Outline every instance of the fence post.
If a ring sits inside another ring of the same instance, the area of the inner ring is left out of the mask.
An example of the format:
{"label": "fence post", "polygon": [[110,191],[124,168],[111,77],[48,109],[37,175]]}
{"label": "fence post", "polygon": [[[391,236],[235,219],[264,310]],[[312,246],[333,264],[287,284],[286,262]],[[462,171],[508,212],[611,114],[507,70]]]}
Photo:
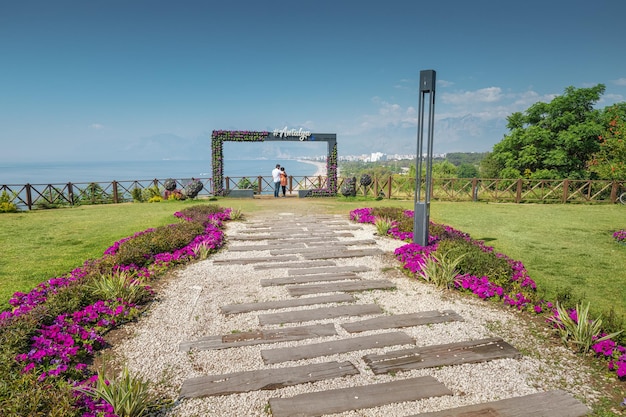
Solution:
{"label": "fence post", "polygon": [[566,203],[568,198],[569,184],[569,180],[564,180],[563,183],[563,188],[562,203]]}
{"label": "fence post", "polygon": [[618,195],[618,183],[615,179],[614,181],[613,179],[612,184],[610,197],[611,203],[616,203],[617,201]]}
{"label": "fence post", "polygon": [[257,179],[257,183],[258,183],[257,187],[257,191],[260,196],[262,193],[262,176],[258,176]]}
{"label": "fence post", "polygon": [[31,186],[28,182],[25,186],[26,192],[26,203],[29,210],[32,210],[32,201]]}
{"label": "fence post", "polygon": [[477,202],[478,200],[478,182],[477,178],[473,178],[472,181],[472,198],[473,202]]}
{"label": "fence post", "polygon": [[517,181],[516,198],[516,203],[520,203],[521,202],[523,181],[522,179],[518,179]]}
{"label": "fence post", "polygon": [[293,176],[289,176],[288,179],[289,177],[289,193],[291,194],[293,191],[292,180],[293,182]]}
{"label": "fence post", "polygon": [[68,182],[67,186],[68,192],[68,197],[70,206],[73,206],[74,204],[74,199],[73,186],[71,182]]}
{"label": "fence post", "polygon": [[378,181],[377,177],[374,177],[374,191],[375,197],[378,197],[379,194]]}
{"label": "fence post", "polygon": [[391,199],[392,187],[393,176],[389,176],[388,187],[388,199]]}
{"label": "fence post", "polygon": [[117,204],[118,202],[119,204],[118,195],[118,190],[117,185],[118,185],[117,181],[114,180],[112,183],[113,193],[113,203]]}

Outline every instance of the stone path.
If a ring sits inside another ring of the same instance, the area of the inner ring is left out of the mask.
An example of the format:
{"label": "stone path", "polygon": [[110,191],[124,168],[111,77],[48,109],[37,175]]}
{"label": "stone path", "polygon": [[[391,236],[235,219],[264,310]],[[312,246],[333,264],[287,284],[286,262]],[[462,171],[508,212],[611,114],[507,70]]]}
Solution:
{"label": "stone path", "polygon": [[[258,280],[259,294],[267,288],[283,288],[289,296],[286,300],[264,301],[220,305],[220,314],[229,315],[256,313],[259,327],[250,331],[208,336],[194,340],[181,340],[178,349],[182,351],[240,349],[261,344],[260,358],[265,366],[245,371],[201,376],[185,380],[180,391],[181,400],[214,396],[224,396],[260,390],[275,390],[284,387],[346,377],[364,372],[396,376],[390,381],[270,398],[268,406],[272,416],[320,416],[445,396],[462,395],[431,376],[405,377],[407,371],[501,360],[518,360],[523,356],[514,346],[497,337],[424,345],[404,330],[418,326],[447,325],[465,320],[456,311],[433,305],[432,309],[401,314],[388,313],[375,303],[362,302],[354,295],[365,292],[396,291],[394,283],[386,278],[364,279],[361,274],[371,270],[357,260],[384,255],[372,239],[356,239],[352,233],[363,227],[333,216],[285,217],[280,223],[268,220],[247,222],[244,230],[230,237],[227,250],[242,254],[235,259],[214,260],[215,265],[229,264],[250,265],[257,271],[279,268],[286,271],[287,276]],[[414,415],[419,416],[508,416],[512,417],[531,416],[585,416],[589,409],[566,392],[555,390],[464,407]],[[347,353],[362,352],[359,362],[329,360],[324,357]],[[269,251],[269,256],[246,256],[247,252]],[[336,259],[354,259],[352,265],[338,265]],[[284,347],[280,343],[298,341],[297,345]],[[307,322],[321,320],[327,323],[313,324]],[[316,361],[302,365],[303,359]]]}

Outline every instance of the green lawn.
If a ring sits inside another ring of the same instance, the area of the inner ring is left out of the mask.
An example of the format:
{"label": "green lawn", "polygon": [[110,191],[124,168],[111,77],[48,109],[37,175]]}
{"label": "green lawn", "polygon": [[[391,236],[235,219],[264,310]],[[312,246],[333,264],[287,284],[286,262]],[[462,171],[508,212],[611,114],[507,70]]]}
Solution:
{"label": "green lawn", "polygon": [[[432,202],[430,212],[431,221],[447,224],[487,243],[498,251],[523,262],[540,289],[545,290],[547,299],[553,299],[557,293],[569,288],[577,295],[590,300],[595,311],[606,311],[612,307],[622,315],[626,315],[626,246],[617,244],[611,236],[614,231],[626,227],[626,207],[619,205],[553,205]],[[82,264],[84,260],[100,257],[105,249],[117,240],[150,227],[176,222],[173,213],[190,204],[203,203],[208,201],[85,206],[72,208],[0,215],[0,309],[8,309],[8,299],[14,291],[28,291],[39,282],[61,275]],[[288,199],[221,199],[212,203],[241,210],[245,213],[265,212],[334,213],[347,214],[354,208],[392,205],[412,209],[413,201],[348,201],[344,199]]]}

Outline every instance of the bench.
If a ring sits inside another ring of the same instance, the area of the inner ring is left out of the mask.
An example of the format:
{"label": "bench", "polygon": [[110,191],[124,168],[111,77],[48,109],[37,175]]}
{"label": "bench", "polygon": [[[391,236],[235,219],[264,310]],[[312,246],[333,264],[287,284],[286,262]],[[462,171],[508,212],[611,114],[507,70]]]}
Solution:
{"label": "bench", "polygon": [[254,198],[255,191],[251,189],[236,189],[232,190],[228,190],[226,194],[227,197],[234,198]]}

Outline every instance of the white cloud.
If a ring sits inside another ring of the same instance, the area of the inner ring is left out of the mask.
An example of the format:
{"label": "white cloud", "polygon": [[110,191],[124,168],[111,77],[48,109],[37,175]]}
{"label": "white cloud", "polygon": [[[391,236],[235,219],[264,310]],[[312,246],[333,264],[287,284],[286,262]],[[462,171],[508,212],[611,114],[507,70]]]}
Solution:
{"label": "white cloud", "polygon": [[94,123],[89,126],[91,129],[98,130],[104,129],[104,126],[101,124],[97,123]]}
{"label": "white cloud", "polygon": [[615,85],[622,86],[626,86],[626,78],[618,78],[620,79],[612,80],[612,81]]}
{"label": "white cloud", "polygon": [[485,102],[490,103],[502,100],[503,96],[501,88],[497,87],[490,87],[472,91],[462,91],[458,93],[443,93],[441,96],[443,102],[455,105],[458,105],[472,103],[477,103]]}

